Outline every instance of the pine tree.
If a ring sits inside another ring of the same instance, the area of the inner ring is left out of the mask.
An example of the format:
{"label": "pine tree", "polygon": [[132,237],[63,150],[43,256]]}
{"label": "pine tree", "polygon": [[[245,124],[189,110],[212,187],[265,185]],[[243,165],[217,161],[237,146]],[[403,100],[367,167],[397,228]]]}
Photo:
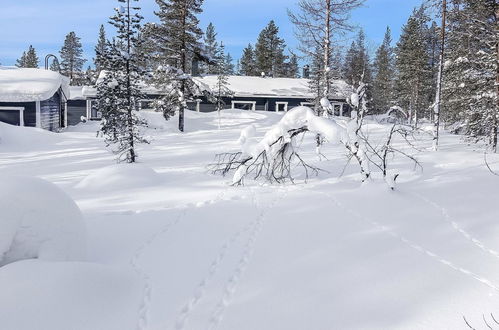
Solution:
{"label": "pine tree", "polygon": [[393,85],[395,77],[394,64],[394,53],[392,45],[391,31],[389,27],[387,27],[383,42],[377,50],[375,59],[373,64],[374,72],[373,87],[372,85],[373,95],[373,106],[376,112],[386,112],[392,104],[393,94]]}
{"label": "pine tree", "polygon": [[70,78],[70,83],[74,85],[82,85],[82,70],[83,66],[86,61],[83,57],[83,52],[82,45],[80,41],[80,38],[76,36],[75,32],[70,32],[66,37],[63,46],[60,51],[60,55],[61,61],[60,65],[62,74]]}
{"label": "pine tree", "polygon": [[398,105],[405,109],[409,109],[409,121],[417,125],[420,117],[429,110],[431,103],[431,89],[432,73],[430,65],[430,56],[427,45],[427,28],[428,18],[423,7],[414,11],[404,27],[396,49],[396,66],[397,70],[396,87],[397,99]]}
{"label": "pine tree", "polygon": [[[218,48],[218,43],[216,39],[217,35],[214,25],[210,22],[208,26],[204,35],[204,50],[205,54],[204,55],[210,59],[214,59]],[[216,65],[208,63],[203,63],[201,68],[201,72],[207,74],[216,74],[217,70]]]}
{"label": "pine tree", "polygon": [[277,77],[282,77],[286,76],[286,67],[285,62],[287,57],[284,52],[286,46],[284,40],[278,36],[279,30],[274,21],[272,20],[261,32],[258,38],[255,48],[256,70],[258,72]]}
{"label": "pine tree", "polygon": [[137,160],[136,144],[148,142],[141,134],[140,127],[145,126],[145,121],[138,117],[137,112],[140,106],[140,100],[144,97],[140,89],[140,85],[145,73],[141,70],[140,63],[142,54],[134,52],[142,40],[137,38],[140,28],[140,23],[143,17],[138,13],[140,9],[135,3],[139,0],[118,0],[120,6],[115,9],[116,13],[110,19],[110,23],[117,29],[116,38],[110,45],[106,52],[104,67],[108,69],[102,82],[98,83],[98,94],[99,108],[102,113],[103,119],[101,126],[101,131],[108,144],[117,146],[114,151],[118,156],[118,161],[133,163]]}
{"label": "pine tree", "polygon": [[36,50],[34,49],[32,45],[30,45],[27,51],[23,52],[22,56],[16,62],[16,66],[22,68],[39,68],[38,64],[39,60],[37,56]]}
{"label": "pine tree", "polygon": [[258,74],[257,70],[256,65],[255,55],[253,47],[250,43],[243,51],[243,54],[240,60],[240,72],[242,75],[249,76],[257,76]]}
{"label": "pine tree", "polygon": [[227,61],[227,57],[225,54],[225,46],[221,43],[217,49],[216,56],[217,78],[217,82],[215,88],[214,95],[216,107],[220,117],[220,112],[226,105],[224,101],[224,97],[228,97],[233,94],[229,88],[229,77],[231,69]]}
{"label": "pine tree", "polygon": [[202,12],[201,6],[203,2],[202,0],[193,0],[189,1],[181,0],[155,0],[159,7],[159,11],[155,12],[160,20],[160,24],[156,24],[152,26],[148,37],[152,39],[156,47],[155,51],[158,64],[163,66],[169,65],[177,69],[181,81],[180,92],[181,98],[179,112],[179,131],[184,132],[184,113],[187,108],[186,101],[190,96],[189,83],[191,79],[187,74],[192,57],[197,53],[200,53],[201,45],[199,41],[202,36],[202,30],[198,27],[199,21],[196,16]]}
{"label": "pine tree", "polygon": [[96,57],[95,55],[94,61],[95,69],[98,75],[102,70],[106,69],[104,67],[104,58],[103,58],[107,52],[107,44],[108,46],[104,25],[100,26],[98,41],[96,46],[95,49]]}

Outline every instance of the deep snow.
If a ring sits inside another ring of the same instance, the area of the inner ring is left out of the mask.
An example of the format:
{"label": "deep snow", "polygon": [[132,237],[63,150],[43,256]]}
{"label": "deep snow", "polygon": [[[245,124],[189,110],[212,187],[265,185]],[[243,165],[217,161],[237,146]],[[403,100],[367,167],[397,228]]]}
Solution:
{"label": "deep snow", "polygon": [[[324,145],[322,152],[328,160],[317,160],[313,133],[302,142],[303,157],[329,172],[304,184],[272,186],[247,180],[245,187],[230,187],[231,177],[222,178],[208,173],[207,166],[218,152],[238,151],[241,130],[251,124],[255,126],[254,139],[261,139],[270,127],[283,118],[281,113],[223,111],[219,130],[217,114],[187,113],[187,132],[181,135],[174,130],[176,122],[163,123],[160,114],[146,114],[153,122],[148,133],[152,144],[139,147],[139,168],[157,179],[132,182],[123,186],[103,183],[123,174],[114,164],[114,157],[94,135],[99,125],[94,122],[83,124],[35,144],[12,147],[15,137],[34,134],[31,128],[16,128],[8,131],[9,139],[0,140],[0,172],[4,175],[31,175],[53,182],[73,198],[82,211],[88,234],[87,259],[79,262],[20,261],[0,268],[0,317],[3,329],[19,329],[207,329],[245,330],[264,329],[464,329],[463,314],[477,329],[483,325],[482,314],[499,313],[499,231],[497,199],[499,178],[491,175],[484,165],[482,152],[461,141],[460,137],[443,133],[440,152],[431,152],[431,137],[421,137],[417,154],[425,171],[413,171],[413,165],[400,158],[392,162],[401,174],[396,191],[391,191],[381,180],[361,185],[356,164],[346,165],[345,151],[338,145]],[[382,136],[390,126],[371,123],[366,126],[373,138]],[[494,168],[499,168],[499,157],[491,155],[487,158]]]}

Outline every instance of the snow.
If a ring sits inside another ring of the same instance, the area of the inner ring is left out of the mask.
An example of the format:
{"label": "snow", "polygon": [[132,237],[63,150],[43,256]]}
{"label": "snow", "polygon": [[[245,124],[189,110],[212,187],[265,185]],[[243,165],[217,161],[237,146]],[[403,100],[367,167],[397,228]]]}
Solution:
{"label": "snow", "polygon": [[0,122],[0,152],[8,150],[18,151],[23,150],[31,150],[45,147],[49,145],[55,144],[60,141],[57,137],[57,134],[49,131],[38,128],[26,127],[19,127]]}
{"label": "snow", "polygon": [[53,184],[37,178],[10,176],[6,177],[2,176],[0,180],[0,209],[2,213],[0,220],[0,225],[2,229],[0,233],[0,266],[19,260],[35,258],[46,260],[82,260],[85,250],[85,228],[80,211],[72,199]]}
{"label": "snow", "polygon": [[117,164],[102,168],[90,174],[75,186],[78,187],[76,188],[97,191],[101,191],[111,189],[124,189],[142,187],[153,186],[162,182],[161,177],[151,168],[142,164],[137,163],[135,164]]}
{"label": "snow", "polygon": [[[499,302],[499,232],[497,200],[498,178],[490,174],[483,162],[483,151],[475,145],[469,145],[458,137],[442,131],[439,151],[431,152],[431,135],[420,135],[416,155],[425,171],[414,171],[411,163],[403,158],[396,158],[390,162],[400,175],[396,190],[392,191],[380,179],[362,185],[358,167],[353,160],[348,166],[343,145],[331,143],[324,144],[321,151],[327,158],[320,160],[315,153],[314,134],[307,134],[301,144],[302,156],[306,161],[327,171],[303,184],[274,186],[261,184],[247,179],[244,187],[230,187],[230,179],[209,174],[207,167],[218,152],[238,151],[242,129],[254,125],[243,135],[253,141],[261,141],[267,132],[285,117],[282,113],[227,110],[221,112],[221,126],[218,130],[218,113],[186,112],[186,132],[181,134],[175,129],[177,117],[164,125],[160,124],[161,114],[145,114],[158,122],[148,132],[152,144],[139,146],[140,164],[155,171],[159,180],[129,187],[110,184],[103,189],[77,187],[82,180],[115,164],[115,157],[95,134],[98,123],[85,123],[55,135],[55,141],[35,143],[16,148],[16,140],[33,130],[17,127],[9,133],[11,137],[0,144],[0,170],[2,176],[27,175],[39,177],[56,185],[74,200],[81,210],[87,230],[87,262],[51,262],[44,260],[25,260],[0,267],[0,319],[5,329],[104,329],[108,330],[149,329],[290,330],[313,329],[465,329],[462,316],[478,329],[483,325],[482,314],[496,313]],[[374,143],[383,140],[391,126],[366,120],[365,128]],[[487,155],[493,169],[499,170],[499,156]],[[396,147],[404,148],[402,141],[394,141]],[[337,125],[345,126],[344,119],[337,119]],[[10,207],[3,206],[1,216]]]}
{"label": "snow", "polygon": [[67,98],[70,94],[69,89],[69,79],[55,72],[48,70],[29,68],[22,68],[4,67],[0,66],[0,102],[27,102],[42,101],[50,99],[61,87]]}
{"label": "snow", "polygon": [[[235,97],[244,97],[255,96],[268,97],[275,96],[295,98],[315,98],[310,92],[308,79],[257,77],[249,76],[228,76],[228,88],[233,92]],[[341,80],[336,80],[332,82],[334,94],[330,97],[344,99],[349,95],[351,88],[347,83]],[[209,86],[212,90],[216,89],[217,83],[217,75],[208,75],[201,77],[193,77],[193,80],[204,85]]]}

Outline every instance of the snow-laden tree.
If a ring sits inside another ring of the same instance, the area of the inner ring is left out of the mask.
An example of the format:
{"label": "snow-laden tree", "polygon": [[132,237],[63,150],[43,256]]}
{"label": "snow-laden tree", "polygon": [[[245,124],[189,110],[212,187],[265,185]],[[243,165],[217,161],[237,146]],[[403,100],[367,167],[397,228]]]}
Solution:
{"label": "snow-laden tree", "polygon": [[185,101],[190,97],[188,88],[189,80],[187,75],[193,56],[199,56],[203,47],[200,42],[203,33],[199,26],[199,21],[197,17],[202,11],[201,6],[204,0],[155,0],[160,9],[154,14],[161,20],[159,24],[150,24],[147,37],[154,46],[154,53],[157,66],[170,66],[181,72],[176,79],[180,81],[180,90],[183,100],[178,111],[179,115],[179,131],[184,132],[184,113],[187,108]]}
{"label": "snow-laden tree", "polygon": [[31,45],[30,45],[27,51],[23,52],[22,56],[16,61],[16,66],[22,68],[36,68],[40,67],[38,65],[39,61],[35,48]]}
{"label": "snow-laden tree", "polygon": [[394,64],[394,53],[392,45],[391,31],[388,26],[383,41],[379,48],[377,49],[375,59],[373,63],[374,75],[372,86],[373,98],[373,107],[376,112],[386,112],[391,107],[394,95],[393,94],[393,87],[395,75]]}
{"label": "snow-laden tree", "polygon": [[255,76],[259,75],[257,71],[256,63],[255,54],[253,46],[250,44],[245,48],[244,47],[243,52],[242,56],[240,60],[240,74],[247,76]]}
{"label": "snow-laden tree", "polygon": [[110,22],[116,29],[116,37],[106,50],[105,63],[106,71],[101,72],[100,80],[97,85],[99,109],[102,113],[101,132],[108,144],[113,146],[113,150],[118,156],[118,161],[124,161],[130,163],[135,162],[137,158],[136,145],[140,143],[148,143],[141,133],[141,127],[146,126],[146,122],[137,115],[140,107],[140,100],[144,98],[140,88],[145,75],[139,64],[143,55],[133,51],[141,41],[137,38],[140,27],[140,23],[143,18],[139,13],[140,8],[135,4],[139,0],[118,0],[120,6],[115,9],[115,15],[110,18]]}
{"label": "snow-laden tree", "polygon": [[[299,50],[312,62],[317,60],[318,53],[322,53],[322,74],[319,74],[323,81],[321,94],[315,97],[319,100],[324,97],[330,96],[332,86],[331,81],[333,73],[332,70],[332,53],[335,41],[342,37],[345,32],[353,31],[354,26],[349,23],[351,12],[363,4],[366,0],[299,0],[297,13],[287,12],[296,28],[296,36],[300,42]],[[316,92],[315,85],[311,92]]]}
{"label": "snow-laden tree", "polygon": [[255,47],[256,72],[257,72],[276,77],[282,77],[286,76],[286,64],[285,64],[287,57],[284,53],[286,45],[284,39],[279,37],[279,29],[272,19],[265,28],[259,34]]}
{"label": "snow-laden tree", "polygon": [[[260,178],[272,183],[284,183],[288,181],[294,182],[299,177],[305,180],[319,173],[320,169],[307,163],[300,155],[299,146],[302,135],[308,132],[323,136],[327,143],[338,143],[345,138],[345,130],[333,120],[317,116],[312,109],[305,107],[297,107],[288,111],[278,123],[268,130],[264,137],[260,140],[255,140],[255,126],[250,126],[243,130],[239,139],[240,151],[216,155],[216,162],[212,166],[212,171],[217,174],[227,175],[232,173],[232,185],[243,185],[245,177]],[[298,172],[301,168],[303,173]]]}
{"label": "snow-laden tree", "polygon": [[499,82],[499,67],[498,63],[499,53],[499,4],[494,0],[452,0],[449,10],[448,43],[446,50],[446,63],[444,72],[443,93],[445,117],[450,121],[464,121],[467,134],[475,140],[485,140],[490,146],[492,150],[497,151],[497,139],[499,116],[498,94]]}
{"label": "snow-laden tree", "polygon": [[62,74],[70,78],[70,83],[73,85],[81,85],[83,82],[82,75],[83,77],[83,66],[86,61],[83,57],[83,50],[81,42],[81,38],[76,36],[75,32],[71,32],[65,36],[64,44],[59,53],[61,58],[60,65]]}

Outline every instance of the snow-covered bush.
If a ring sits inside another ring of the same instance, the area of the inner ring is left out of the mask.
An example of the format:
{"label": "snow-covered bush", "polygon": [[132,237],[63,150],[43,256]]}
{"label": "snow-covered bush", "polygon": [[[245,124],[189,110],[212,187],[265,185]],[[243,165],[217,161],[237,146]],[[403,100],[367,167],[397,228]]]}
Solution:
{"label": "snow-covered bush", "polygon": [[255,179],[263,177],[270,182],[282,183],[288,180],[293,181],[292,168],[296,165],[304,169],[306,178],[319,172],[319,169],[306,163],[297,152],[295,138],[304,133],[309,132],[321,135],[328,143],[338,143],[347,138],[345,130],[333,120],[319,117],[310,108],[302,106],[292,109],[285,114],[281,120],[268,131],[259,142],[252,139],[255,133],[255,129],[252,125],[243,130],[239,139],[240,151],[233,153],[226,153],[217,155],[217,162],[211,166],[214,173],[225,175],[235,170],[232,183],[236,185],[242,184],[245,177],[252,174]]}
{"label": "snow-covered bush", "polygon": [[84,257],[86,233],[80,210],[71,198],[56,186],[46,181],[37,178],[15,177],[0,177],[0,234],[0,266],[19,260],[35,258],[58,261],[78,260]]}
{"label": "snow-covered bush", "polygon": [[76,188],[94,191],[105,191],[117,189],[130,189],[156,185],[162,181],[162,178],[151,168],[142,164],[136,163],[132,164],[116,164],[99,169],[85,177],[85,178],[76,185]]}

